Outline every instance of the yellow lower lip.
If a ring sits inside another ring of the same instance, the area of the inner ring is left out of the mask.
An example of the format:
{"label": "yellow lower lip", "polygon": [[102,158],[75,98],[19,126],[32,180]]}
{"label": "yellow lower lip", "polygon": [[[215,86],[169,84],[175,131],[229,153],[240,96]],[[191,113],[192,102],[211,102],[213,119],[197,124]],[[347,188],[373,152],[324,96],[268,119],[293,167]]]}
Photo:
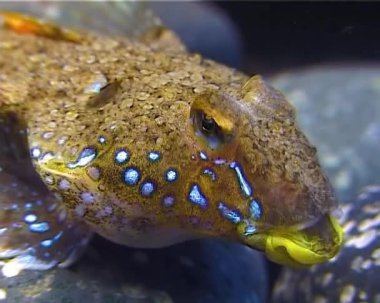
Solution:
{"label": "yellow lower lip", "polygon": [[308,266],[326,261],[334,257],[338,252],[342,244],[343,238],[342,228],[334,217],[327,215],[324,219],[324,226],[319,227],[324,231],[317,235],[315,231],[320,231],[318,226],[313,227],[312,232],[310,229],[300,230],[273,230],[263,235],[257,235],[258,237],[254,240],[255,234],[251,238],[245,241],[250,246],[262,249],[270,260],[284,265],[293,266]]}

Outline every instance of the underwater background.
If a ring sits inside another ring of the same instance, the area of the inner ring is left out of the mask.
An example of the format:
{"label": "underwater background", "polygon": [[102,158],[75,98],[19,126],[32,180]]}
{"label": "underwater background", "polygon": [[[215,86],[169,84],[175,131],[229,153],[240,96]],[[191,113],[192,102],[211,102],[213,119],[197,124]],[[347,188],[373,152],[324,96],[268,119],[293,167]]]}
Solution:
{"label": "underwater background", "polygon": [[[380,132],[380,22],[377,15],[380,7],[378,3],[288,3],[176,2],[133,3],[132,12],[117,10],[112,6],[99,8],[96,3],[75,2],[70,5],[62,2],[0,2],[0,9],[15,9],[43,16],[56,17],[58,22],[72,26],[86,26],[85,15],[99,13],[98,24],[92,24],[90,28],[114,33],[131,35],[142,11],[149,7],[171,28],[178,33],[190,50],[237,68],[249,74],[261,74],[284,93],[297,109],[299,124],[318,150],[321,161],[342,203],[340,219],[345,222],[346,244],[342,253],[331,262],[303,270],[284,269],[265,260],[260,253],[239,245],[215,240],[197,240],[158,250],[147,250],[126,248],[96,237],[81,260],[67,269],[56,269],[45,272],[26,271],[14,278],[0,277],[0,302],[142,302],[243,302],[251,303],[270,302],[306,302],[319,303],[380,302],[380,291],[376,282],[380,274],[380,185]],[[123,18],[129,19],[122,28]]]}

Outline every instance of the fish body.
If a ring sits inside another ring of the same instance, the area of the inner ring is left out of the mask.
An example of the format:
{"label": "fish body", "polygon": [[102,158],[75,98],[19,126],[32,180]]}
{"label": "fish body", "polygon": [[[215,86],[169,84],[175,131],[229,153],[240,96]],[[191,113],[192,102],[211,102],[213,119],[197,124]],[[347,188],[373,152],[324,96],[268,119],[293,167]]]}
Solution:
{"label": "fish body", "polygon": [[287,264],[313,264],[330,258],[336,254],[342,241],[341,229],[331,214],[336,207],[336,201],[328,181],[317,162],[316,151],[296,125],[294,111],[283,95],[266,84],[260,76],[249,76],[195,54],[190,54],[172,33],[161,27],[137,40],[68,30],[50,23],[13,13],[2,13],[3,26],[0,30],[0,112],[2,128],[1,167],[0,180],[7,194],[0,207],[0,257],[11,259],[4,268],[9,272],[11,267],[45,269],[60,264],[67,265],[77,258],[93,231],[117,243],[138,247],[162,247],[189,239],[210,236],[235,240],[264,251],[272,260]]}

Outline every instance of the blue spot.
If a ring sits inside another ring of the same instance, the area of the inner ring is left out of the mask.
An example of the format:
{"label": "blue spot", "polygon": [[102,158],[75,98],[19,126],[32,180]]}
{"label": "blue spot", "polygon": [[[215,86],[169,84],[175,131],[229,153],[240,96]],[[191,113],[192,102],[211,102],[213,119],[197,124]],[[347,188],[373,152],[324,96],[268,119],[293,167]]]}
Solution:
{"label": "blue spot", "polygon": [[242,217],[239,211],[233,210],[228,207],[222,202],[220,202],[218,206],[218,210],[220,211],[221,215],[233,223],[237,224],[237,223],[241,222],[242,218]]}
{"label": "blue spot", "polygon": [[105,144],[106,142],[106,138],[103,136],[99,136],[98,138],[98,142],[101,144]]}
{"label": "blue spot", "polygon": [[49,224],[46,222],[42,222],[40,223],[34,223],[29,225],[29,229],[31,232],[42,233],[43,233],[49,230],[50,228]]}
{"label": "blue spot", "polygon": [[241,189],[244,195],[245,195],[248,197],[252,196],[253,193],[252,189],[250,185],[246,179],[241,168],[236,162],[232,162],[230,165],[230,168],[234,169]]}
{"label": "blue spot", "polygon": [[170,168],[172,169],[168,169],[165,173],[165,177],[166,181],[171,182],[173,182],[177,180],[178,176],[178,172],[174,169]]}
{"label": "blue spot", "polygon": [[40,157],[42,152],[41,152],[40,148],[36,147],[32,147],[34,148],[31,148],[30,153],[32,158],[35,159],[39,158]]}
{"label": "blue spot", "polygon": [[117,164],[121,164],[126,163],[129,159],[129,153],[128,151],[124,149],[119,149],[121,150],[116,151],[115,156],[115,160]]}
{"label": "blue spot", "polygon": [[68,163],[67,166],[68,168],[72,169],[78,167],[82,167],[87,165],[96,158],[97,154],[97,152],[95,148],[93,147],[87,147],[83,149],[78,158],[75,162]]}
{"label": "blue spot", "polygon": [[38,219],[36,215],[34,214],[28,214],[24,217],[24,221],[29,224],[32,223],[34,223]]}
{"label": "blue spot", "polygon": [[146,181],[144,182],[143,182],[140,188],[141,195],[145,197],[149,197],[153,194],[156,189],[156,186],[154,182],[152,181]]}
{"label": "blue spot", "polygon": [[151,162],[156,162],[160,160],[161,158],[161,156],[159,152],[157,151],[151,151],[147,153],[147,159]]}
{"label": "blue spot", "polygon": [[249,224],[247,225],[246,226],[244,232],[244,234],[243,235],[247,237],[252,235],[256,233],[257,230],[256,227],[250,224]]}
{"label": "blue spot", "polygon": [[262,213],[262,208],[260,204],[257,200],[254,199],[250,201],[249,209],[250,209],[251,216],[254,220],[258,220],[262,217],[263,211]]}
{"label": "blue spot", "polygon": [[25,205],[25,209],[29,210],[33,208],[33,204],[31,203],[26,203]]}
{"label": "blue spot", "polygon": [[215,181],[217,177],[215,173],[212,169],[208,168],[207,168],[203,170],[203,174],[204,174],[210,177],[212,181]]}
{"label": "blue spot", "polygon": [[54,242],[52,241],[54,240],[49,239],[41,241],[41,246],[46,247],[44,248],[52,246]]}
{"label": "blue spot", "polygon": [[163,197],[162,202],[163,206],[166,207],[172,207],[175,203],[175,196],[171,195],[167,195]]}
{"label": "blue spot", "polygon": [[140,173],[138,169],[134,167],[128,167],[123,173],[123,179],[126,184],[132,186],[137,184],[140,180]]}
{"label": "blue spot", "polygon": [[222,165],[226,163],[227,161],[226,160],[221,158],[218,158],[213,161],[214,163],[214,164],[218,165]]}
{"label": "blue spot", "polygon": [[59,240],[63,233],[61,230],[58,234],[53,237],[54,238],[44,240],[40,242],[41,246],[45,247],[46,248],[50,247],[56,242]]}
{"label": "blue spot", "polygon": [[199,152],[199,155],[202,160],[207,160],[208,158],[207,154],[203,151]]}
{"label": "blue spot", "polygon": [[190,188],[190,190],[188,196],[188,200],[193,203],[203,208],[205,208],[208,206],[208,202],[207,199],[201,191],[201,190],[198,184],[193,184]]}

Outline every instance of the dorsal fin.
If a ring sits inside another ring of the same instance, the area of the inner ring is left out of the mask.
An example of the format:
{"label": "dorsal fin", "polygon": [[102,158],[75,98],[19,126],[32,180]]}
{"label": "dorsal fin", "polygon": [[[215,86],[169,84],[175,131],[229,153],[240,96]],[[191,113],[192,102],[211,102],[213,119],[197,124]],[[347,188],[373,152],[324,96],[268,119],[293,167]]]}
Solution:
{"label": "dorsal fin", "polygon": [[28,34],[40,36],[45,37],[56,40],[61,40],[78,43],[82,40],[80,34],[59,26],[51,22],[36,18],[16,12],[0,11],[0,25],[15,32],[23,34]]}
{"label": "dorsal fin", "polygon": [[[13,10],[22,12],[27,15],[21,15],[17,13],[11,13],[8,17],[16,18],[20,22],[20,15],[24,25],[23,31],[28,27],[37,27],[37,32],[34,28],[34,33],[52,38],[58,39],[63,37],[67,40],[80,40],[80,35],[77,33],[58,26],[53,23],[42,20],[50,20],[59,24],[73,28],[88,30],[98,33],[111,36],[124,37],[141,42],[150,46],[154,49],[176,51],[182,52],[186,49],[180,38],[172,31],[164,26],[161,21],[151,10],[148,3],[137,1],[114,1],[83,3],[64,1],[57,1],[52,3],[40,2],[24,3],[11,2],[5,3],[2,7],[9,10]],[[26,16],[30,14],[41,19]]]}

